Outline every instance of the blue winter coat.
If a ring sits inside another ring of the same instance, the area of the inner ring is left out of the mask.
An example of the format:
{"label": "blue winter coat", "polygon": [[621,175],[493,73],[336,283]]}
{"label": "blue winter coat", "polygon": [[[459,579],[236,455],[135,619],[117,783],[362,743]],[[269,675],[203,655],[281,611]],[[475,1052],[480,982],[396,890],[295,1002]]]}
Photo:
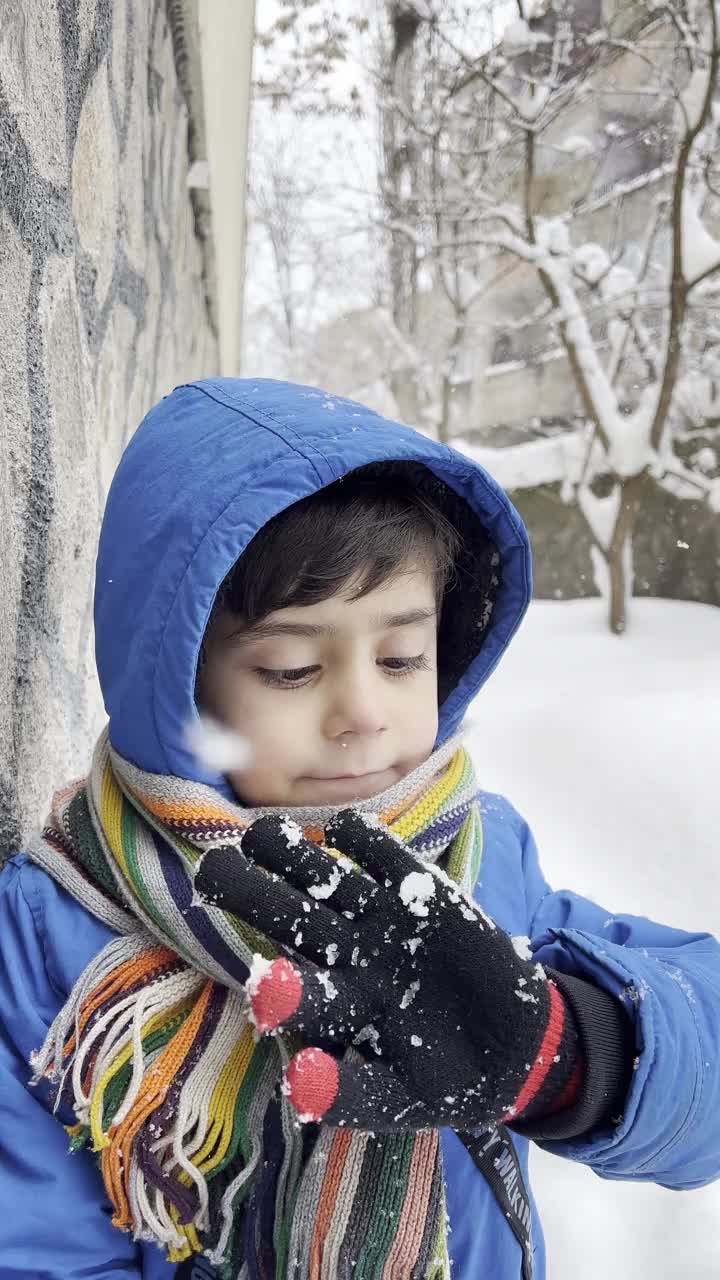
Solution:
{"label": "blue winter coat", "polygon": [[[531,593],[528,539],[516,512],[492,479],[468,459],[351,403],[308,388],[266,381],[217,379],[178,388],[151,411],[127,448],[109,495],[98,557],[95,613],[97,662],[114,747],[144,769],[196,778],[229,793],[223,778],[201,771],[183,744],[181,729],[193,711],[194,673],[200,641],[219,584],[253,534],[276,512],[358,466],[386,458],[422,462],[461,495],[480,517],[501,554],[501,584],[485,643],[441,708],[438,743],[452,733],[518,627]],[[605,1178],[654,1181],[673,1189],[698,1187],[720,1176],[720,946],[709,934],[690,934],[637,917],[613,915],[569,891],[553,892],[543,878],[534,841],[525,823],[504,798],[483,796],[484,853],[477,896],[484,909],[511,935],[528,934],[536,959],[601,986],[622,1000],[636,1023],[637,1060],[623,1114],[616,1126],[579,1139],[542,1143],[556,1154],[585,1163]],[[49,877],[18,853],[0,875],[0,1271],[1,1280],[138,1280],[171,1280],[174,1269],[154,1246],[139,1245],[112,1227],[101,1180],[92,1154],[68,1154],[66,1134],[48,1110],[44,1086],[28,1089],[28,1061],[80,973],[111,935]],[[484,1179],[453,1132],[442,1134],[455,1280],[520,1280],[521,1250]],[[536,1280],[545,1278],[543,1237],[533,1202],[533,1243]],[[514,1135],[515,1148],[527,1177],[527,1141]]]}

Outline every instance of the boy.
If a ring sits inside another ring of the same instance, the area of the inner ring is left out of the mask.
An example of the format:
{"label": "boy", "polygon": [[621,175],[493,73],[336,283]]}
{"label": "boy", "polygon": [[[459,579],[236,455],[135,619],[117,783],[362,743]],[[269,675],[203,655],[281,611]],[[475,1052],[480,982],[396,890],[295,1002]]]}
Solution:
{"label": "boy", "polygon": [[[96,746],[90,778],[57,794],[45,831],[7,864],[0,880],[0,1249],[2,1278],[133,1277],[441,1277],[543,1280],[543,1237],[527,1181],[528,1138],[613,1178],[654,1180],[673,1189],[703,1185],[720,1174],[720,946],[711,938],[607,913],[588,900],[546,886],[529,829],[505,800],[479,792],[458,732],[466,709],[512,639],[530,598],[530,551],[519,517],[489,476],[467,459],[354,403],[290,384],[217,378],[177,389],[148,414],[123,456],[108,498],[98,554],[95,607],[97,665],[110,725]],[[223,766],[204,764],[188,743],[200,710],[247,740],[249,756]]]}

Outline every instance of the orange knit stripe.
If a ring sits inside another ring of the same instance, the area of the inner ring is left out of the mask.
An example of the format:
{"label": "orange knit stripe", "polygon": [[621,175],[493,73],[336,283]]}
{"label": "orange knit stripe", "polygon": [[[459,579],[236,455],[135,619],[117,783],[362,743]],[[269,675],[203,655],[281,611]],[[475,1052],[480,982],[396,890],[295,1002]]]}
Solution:
{"label": "orange knit stripe", "polygon": [[348,1153],[352,1134],[348,1129],[338,1130],[333,1139],[329,1154],[321,1191],[316,1212],[316,1221],[311,1243],[309,1263],[309,1280],[320,1280],[323,1248],[336,1206],[337,1194]]}
{"label": "orange knit stripe", "polygon": [[307,826],[303,828],[303,833],[306,839],[317,844],[322,844],[325,838],[325,835],[323,829],[319,827]]}
{"label": "orange knit stripe", "polygon": [[230,816],[225,808],[208,802],[194,801],[187,801],[177,798],[169,800],[154,796],[150,796],[140,792],[137,797],[142,801],[144,807],[155,815],[167,820],[197,822],[204,820],[214,820],[233,825],[237,825],[235,818]]}
{"label": "orange knit stripe", "polygon": [[[140,979],[149,977],[154,970],[158,970],[178,962],[177,954],[164,946],[160,945],[149,949],[131,960],[121,964],[111,971],[91,993],[82,1004],[79,1016],[79,1027],[82,1032],[93,1013],[105,1000],[131,986]],[[63,1052],[63,1057],[67,1058],[75,1050],[75,1032],[73,1031],[66,1043]]]}
{"label": "orange knit stripe", "polygon": [[167,1044],[151,1067],[144,1073],[136,1100],[128,1114],[119,1126],[112,1125],[109,1131],[110,1145],[102,1150],[101,1163],[103,1178],[108,1195],[115,1209],[113,1225],[122,1229],[131,1227],[128,1185],[131,1165],[131,1149],[138,1132],[145,1121],[164,1101],[168,1090],[190,1049],[199,1030],[215,984],[209,979],[203,986],[194,1008],[176,1035]]}

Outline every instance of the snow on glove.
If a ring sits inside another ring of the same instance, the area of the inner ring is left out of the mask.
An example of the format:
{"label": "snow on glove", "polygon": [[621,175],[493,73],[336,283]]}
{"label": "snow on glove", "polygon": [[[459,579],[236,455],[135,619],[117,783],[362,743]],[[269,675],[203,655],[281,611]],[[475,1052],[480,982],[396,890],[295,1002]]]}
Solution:
{"label": "snow on glove", "polygon": [[542,968],[519,955],[511,939],[439,870],[427,868],[373,817],[345,809],[324,831],[327,845],[344,853],[338,860],[305,838],[290,820],[263,816],[243,836],[241,862],[236,851],[216,850],[206,853],[195,881],[199,894],[245,918],[295,954],[260,964],[247,987],[259,1031],[281,1027],[298,1031],[306,1042],[362,1047],[364,1058],[354,1053],[340,1059],[318,1047],[305,1048],[288,1064],[287,1083],[290,1099],[301,1118],[376,1130],[442,1126],[470,1130],[498,1120],[527,1119],[551,1109],[572,1076],[580,1055],[577,1028],[561,994]]}

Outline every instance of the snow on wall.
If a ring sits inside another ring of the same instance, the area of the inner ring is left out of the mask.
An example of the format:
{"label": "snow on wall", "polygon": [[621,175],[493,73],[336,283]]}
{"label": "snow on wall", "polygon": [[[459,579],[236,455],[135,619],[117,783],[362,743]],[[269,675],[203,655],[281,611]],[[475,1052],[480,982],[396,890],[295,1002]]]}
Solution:
{"label": "snow on wall", "polygon": [[103,719],[92,654],[92,585],[97,534],[107,486],[124,443],[149,406],[178,382],[217,368],[216,343],[206,315],[202,246],[197,238],[187,186],[187,111],[177,80],[165,5],[158,0],[93,0],[78,7],[26,0],[5,12],[0,31],[0,288],[0,524],[2,528],[0,653],[0,858],[20,846],[23,832],[43,819],[52,788],[86,770],[90,744]]}

